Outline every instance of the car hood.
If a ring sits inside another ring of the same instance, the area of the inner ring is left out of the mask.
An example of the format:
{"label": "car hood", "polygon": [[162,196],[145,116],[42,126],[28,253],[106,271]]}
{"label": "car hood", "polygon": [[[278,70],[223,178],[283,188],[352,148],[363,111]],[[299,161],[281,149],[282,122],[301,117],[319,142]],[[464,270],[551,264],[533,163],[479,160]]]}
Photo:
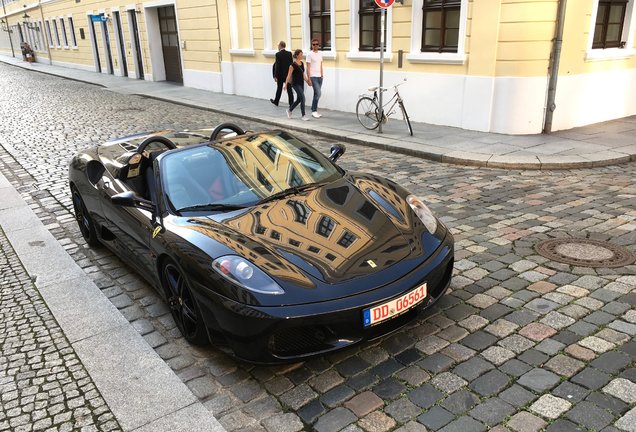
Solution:
{"label": "car hood", "polygon": [[[228,252],[244,256],[270,275],[289,293],[296,288],[315,292],[311,294],[297,296],[291,303],[296,303],[344,297],[377,288],[408,272],[437,246],[424,248],[424,228],[400,193],[389,189],[372,176],[354,177],[348,176],[327,185],[243,210],[200,217],[191,217],[182,225],[223,244]],[[417,260],[405,265],[399,265],[405,258],[418,256]],[[399,270],[391,270],[395,265]]]}

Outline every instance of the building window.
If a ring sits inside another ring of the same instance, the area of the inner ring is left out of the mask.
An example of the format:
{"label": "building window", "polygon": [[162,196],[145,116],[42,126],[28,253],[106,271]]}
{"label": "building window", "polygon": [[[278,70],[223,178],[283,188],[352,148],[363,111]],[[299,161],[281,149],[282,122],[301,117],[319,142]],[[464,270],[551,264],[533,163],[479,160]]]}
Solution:
{"label": "building window", "polygon": [[271,184],[260,170],[256,169],[257,175],[257,179],[267,190],[271,192],[273,190],[273,186]]}
{"label": "building window", "polygon": [[59,19],[62,37],[62,40],[64,47],[68,47],[68,40],[67,36],[65,23],[63,18],[61,18]]}
{"label": "building window", "polygon": [[258,210],[254,213],[255,223],[255,233],[257,234],[264,235],[267,231],[265,227],[263,226],[262,225],[260,220],[261,214]]}
{"label": "building window", "polygon": [[628,0],[599,0],[598,9],[595,24],[593,43],[592,48],[599,48],[601,49],[623,47],[622,35]]}
{"label": "building window", "polygon": [[293,166],[290,169],[289,179],[288,183],[290,187],[294,187],[299,186],[303,184],[303,181],[301,177]]}
{"label": "building window", "polygon": [[365,202],[360,208],[359,208],[357,212],[368,220],[371,221],[373,218],[377,210],[370,202],[366,201]]}
{"label": "building window", "polygon": [[317,253],[316,254],[320,252],[320,249],[314,246],[309,246],[308,248],[308,252],[309,251],[313,253]]}
{"label": "building window", "polygon": [[291,206],[294,212],[295,216],[295,221],[302,224],[306,224],[308,217],[311,212],[310,211],[305,204],[297,201],[290,200],[286,203]]}
{"label": "building window", "polygon": [[68,24],[71,43],[73,47],[77,47],[77,41],[76,39],[74,25],[72,17],[68,17]]}
{"label": "building window", "polygon": [[330,0],[309,0],[310,10],[309,14],[311,39],[316,38],[320,41],[322,50],[331,50],[331,19]]}
{"label": "building window", "polygon": [[424,0],[423,9],[422,52],[449,52],[456,53],[458,50],[460,19],[461,4],[460,0]]}
{"label": "building window", "polygon": [[268,141],[265,141],[258,146],[263,153],[272,161],[270,162],[275,162],[276,156],[278,152],[278,150],[273,144]]}
{"label": "building window", "polygon": [[342,236],[338,242],[338,244],[345,248],[348,248],[357,238],[355,235],[347,231],[345,231],[345,232]]}
{"label": "building window", "polygon": [[289,239],[289,244],[293,246],[298,247],[301,245],[301,242],[298,241],[294,239]]}
{"label": "building window", "polygon": [[[289,19],[289,5],[287,0],[262,0],[263,12],[263,45],[264,49],[273,55],[277,50],[278,43],[281,41],[287,41],[287,44],[291,43],[288,31],[290,26]],[[292,48],[288,44],[287,49]]]}
{"label": "building window", "polygon": [[251,0],[229,0],[228,5],[230,20],[230,32],[231,54],[253,55],[252,15],[251,14],[252,7]]}
{"label": "building window", "polygon": [[320,235],[328,238],[335,227],[335,223],[330,217],[326,216],[322,216],[319,221],[317,232]]}
{"label": "building window", "polygon": [[47,32],[49,48],[54,46],[51,28],[50,23],[49,21],[45,21],[46,30]]}
{"label": "building window", "polygon": [[55,19],[51,22],[53,22],[53,26],[55,35],[55,44],[58,48],[59,47],[61,46],[60,41],[59,31],[58,29],[57,22]]}
{"label": "building window", "polygon": [[[359,13],[359,51],[380,51],[381,12],[381,8],[376,5],[374,0],[360,0]],[[385,46],[386,44],[386,27],[385,29]]]}
{"label": "building window", "polygon": [[41,20],[40,22],[39,20],[37,27],[37,36],[40,46],[40,50],[44,50],[43,49],[46,43],[46,38],[44,34],[44,27]]}

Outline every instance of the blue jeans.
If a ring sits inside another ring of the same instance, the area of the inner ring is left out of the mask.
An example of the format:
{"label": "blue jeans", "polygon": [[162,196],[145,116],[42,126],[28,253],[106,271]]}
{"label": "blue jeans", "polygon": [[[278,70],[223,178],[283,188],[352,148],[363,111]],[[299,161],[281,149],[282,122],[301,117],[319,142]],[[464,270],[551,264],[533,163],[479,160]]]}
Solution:
{"label": "blue jeans", "polygon": [[311,79],[313,90],[313,97],[312,102],[311,109],[312,113],[317,111],[318,101],[320,99],[321,95],[321,88],[323,80],[323,78],[321,77],[313,77],[309,78]]}
{"label": "blue jeans", "polygon": [[292,87],[294,91],[295,91],[297,96],[296,99],[292,105],[290,106],[289,111],[292,112],[295,107],[299,105],[300,105],[301,113],[302,116],[305,116],[305,104],[304,85],[304,81],[303,84],[297,85],[293,85]]}

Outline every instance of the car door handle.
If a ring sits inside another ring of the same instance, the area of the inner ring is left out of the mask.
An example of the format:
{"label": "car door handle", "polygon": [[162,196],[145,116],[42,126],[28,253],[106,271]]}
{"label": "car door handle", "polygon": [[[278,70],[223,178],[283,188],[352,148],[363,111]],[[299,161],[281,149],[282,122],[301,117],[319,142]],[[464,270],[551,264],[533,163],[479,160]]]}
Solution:
{"label": "car door handle", "polygon": [[106,190],[110,188],[110,183],[109,181],[105,181],[104,180],[102,189]]}

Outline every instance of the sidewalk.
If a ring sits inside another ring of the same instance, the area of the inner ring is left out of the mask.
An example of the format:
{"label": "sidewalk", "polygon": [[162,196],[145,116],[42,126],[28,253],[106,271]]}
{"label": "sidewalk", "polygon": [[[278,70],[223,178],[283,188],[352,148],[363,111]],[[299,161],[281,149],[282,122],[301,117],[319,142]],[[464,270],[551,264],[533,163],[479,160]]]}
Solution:
{"label": "sidewalk", "polygon": [[5,176],[0,173],[0,296],[3,302],[0,373],[0,430],[42,430],[47,429],[118,430],[140,432],[156,432],[191,431],[224,432],[223,428],[190,390],[129,323],[95,284],[75,262],[29,207]]}
{"label": "sidewalk", "polygon": [[242,96],[228,95],[179,86],[165,82],[152,82],[37,63],[30,63],[1,54],[0,61],[27,69],[102,86],[119,93],[134,94],[245,118],[258,120],[278,127],[310,133],[336,140],[379,148],[441,162],[485,167],[519,169],[565,169],[603,166],[636,161],[636,116],[548,134],[515,136],[480,132],[413,122],[414,137],[409,136],[402,120],[398,116],[389,120],[382,134],[364,129],[359,123],[355,114],[337,111],[321,110],[323,117],[305,122],[287,118],[283,107],[275,107],[269,101]]}

